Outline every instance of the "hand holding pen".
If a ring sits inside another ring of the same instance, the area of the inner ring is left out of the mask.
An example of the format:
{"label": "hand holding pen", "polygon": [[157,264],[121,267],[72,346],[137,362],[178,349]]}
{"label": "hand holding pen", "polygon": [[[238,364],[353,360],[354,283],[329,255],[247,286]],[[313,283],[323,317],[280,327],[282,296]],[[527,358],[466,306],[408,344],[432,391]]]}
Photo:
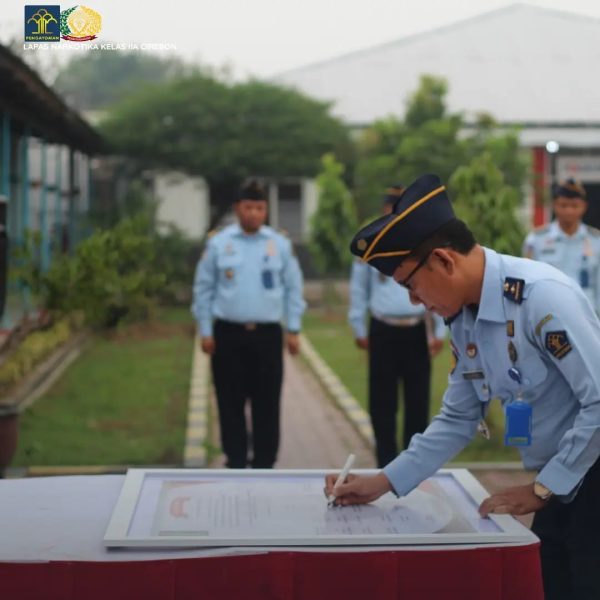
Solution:
{"label": "hand holding pen", "polygon": [[[326,486],[324,491],[328,501],[328,506],[342,506],[360,504],[365,504],[373,501],[389,491],[394,491],[390,482],[382,471],[375,475],[354,475],[348,473],[353,462],[353,455],[351,455],[339,476],[332,474],[326,476]],[[349,462],[350,466],[346,469]]]}
{"label": "hand holding pen", "polygon": [[335,504],[336,496],[335,492],[339,489],[340,485],[344,483],[355,460],[355,454],[350,454],[347,459],[343,467],[341,472],[337,478],[333,486],[331,493],[329,493],[327,497],[328,503],[328,507],[333,507]]}

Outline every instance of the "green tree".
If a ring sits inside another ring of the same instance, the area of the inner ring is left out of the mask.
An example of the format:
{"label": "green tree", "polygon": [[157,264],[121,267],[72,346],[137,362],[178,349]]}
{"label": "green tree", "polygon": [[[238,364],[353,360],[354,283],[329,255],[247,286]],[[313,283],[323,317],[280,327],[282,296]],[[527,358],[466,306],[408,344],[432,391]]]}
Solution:
{"label": "green tree", "polygon": [[526,179],[530,169],[530,153],[519,144],[518,127],[504,128],[500,129],[493,116],[487,113],[481,113],[476,116],[475,123],[465,128],[464,132],[469,134],[464,136],[466,159],[463,164],[487,151],[490,155],[495,164],[502,172],[506,184],[520,189]]}
{"label": "green tree", "polygon": [[479,243],[503,253],[519,255],[524,232],[517,215],[520,197],[515,188],[506,184],[503,174],[495,165],[490,154],[486,152],[475,158],[467,165],[458,168],[450,179],[449,186],[452,193],[456,214],[469,225]]}
{"label": "green tree", "polygon": [[449,181],[455,171],[486,153],[503,177],[504,185],[509,186],[518,199],[528,171],[528,163],[524,153],[520,148],[516,131],[500,130],[493,118],[486,114],[478,114],[474,123],[467,123],[463,115],[449,113],[446,106],[447,83],[442,79],[426,75],[421,78],[420,86],[408,99],[405,120],[391,119],[380,120],[362,133],[358,148],[358,159],[354,172],[354,188],[359,216],[364,218],[374,213],[385,187],[398,182],[408,184],[416,177],[427,172],[437,173],[443,181]]}
{"label": "green tree", "polygon": [[417,128],[432,120],[439,120],[446,117],[446,110],[445,99],[448,89],[447,83],[444,79],[429,75],[425,75],[421,77],[419,88],[408,98],[405,120],[407,127],[412,128]]}
{"label": "green tree", "polygon": [[89,52],[73,58],[60,69],[56,75],[53,86],[69,104],[78,110],[96,110],[105,108],[130,94],[132,89],[148,83],[166,81],[197,71],[198,67],[187,65],[179,58],[165,58],[137,52],[122,52],[105,51],[101,52]]}
{"label": "green tree", "polygon": [[333,154],[327,154],[321,159],[322,169],[316,180],[319,192],[317,209],[311,220],[311,237],[309,247],[315,262],[320,271],[325,274],[338,274],[349,267],[351,260],[351,255],[348,249],[349,241],[355,233],[357,226],[356,214],[351,195],[343,180],[344,166],[338,162]]}
{"label": "green tree", "polygon": [[313,176],[319,171],[319,159],[325,152],[347,146],[347,132],[342,123],[328,114],[329,105],[308,98],[295,91],[270,84],[254,81],[231,85],[202,74],[195,75],[159,85],[148,86],[124,99],[112,110],[101,126],[102,131],[117,151],[136,158],[144,167],[168,167],[203,176],[208,181],[212,201],[217,208],[213,223],[229,208],[240,181],[252,175],[281,176]]}
{"label": "green tree", "polygon": [[146,183],[141,179],[134,177],[127,181],[127,188],[120,198],[117,194],[103,198],[104,203],[93,203],[87,216],[90,226],[105,229],[112,228],[124,219],[144,215],[154,224],[158,202],[149,189]]}
{"label": "green tree", "polygon": [[121,221],[116,227],[106,230],[99,230],[77,245],[73,256],[63,256],[54,262],[48,272],[41,277],[40,290],[46,308],[59,313],[84,312],[86,319],[90,324],[101,327],[116,326],[122,319],[141,320],[147,318],[157,303],[158,298],[165,287],[167,273],[150,269],[149,265],[156,265],[158,249],[153,225],[145,214]]}

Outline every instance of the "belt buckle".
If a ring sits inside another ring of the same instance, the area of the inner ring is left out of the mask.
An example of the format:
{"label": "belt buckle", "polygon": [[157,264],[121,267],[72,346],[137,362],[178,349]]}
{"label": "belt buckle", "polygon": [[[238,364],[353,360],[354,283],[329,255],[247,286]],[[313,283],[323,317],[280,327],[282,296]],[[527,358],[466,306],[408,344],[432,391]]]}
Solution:
{"label": "belt buckle", "polygon": [[244,326],[247,332],[248,331],[252,331],[256,330],[257,326],[257,324],[255,323],[245,323]]}

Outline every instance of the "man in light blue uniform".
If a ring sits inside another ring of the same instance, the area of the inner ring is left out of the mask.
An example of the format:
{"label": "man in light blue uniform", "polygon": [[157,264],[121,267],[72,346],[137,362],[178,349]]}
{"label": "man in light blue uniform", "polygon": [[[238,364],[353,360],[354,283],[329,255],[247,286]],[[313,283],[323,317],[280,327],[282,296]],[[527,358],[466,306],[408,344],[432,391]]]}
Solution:
{"label": "man in light blue uniform", "polygon": [[[456,364],[449,378],[441,412],[422,435],[415,435],[409,447],[377,475],[350,477],[336,492],[338,504],[368,503],[390,490],[404,496],[456,455],[481,429],[490,400],[498,397],[506,412],[505,443],[519,447],[525,468],[538,471],[534,484],[509,488],[486,499],[479,508],[483,517],[491,513],[525,514],[536,511],[532,529],[540,537],[543,574],[546,598],[600,598],[600,548],[597,538],[600,527],[600,368],[600,321],[578,284],[552,266],[529,260],[507,256],[479,246],[464,223],[456,219],[444,187],[435,175],[424,175],[407,188],[391,216],[379,219],[358,232],[351,244],[352,252],[408,289],[413,302],[420,302],[449,321]],[[327,476],[326,491],[331,493],[336,476]]]}
{"label": "man in light blue uniform", "polygon": [[[348,319],[353,330],[357,346],[369,352],[369,410],[375,438],[377,465],[382,468],[397,455],[397,436],[398,382],[402,379],[404,390],[404,420],[403,443],[406,448],[413,435],[424,431],[429,420],[430,378],[431,368],[430,355],[434,356],[441,350],[446,329],[442,318],[434,314],[432,318],[434,329],[429,336],[425,319],[430,317],[422,305],[412,305],[408,293],[394,282],[392,278],[379,273],[376,269],[357,259],[352,266],[350,285],[350,304]],[[394,205],[405,189],[400,184],[389,188],[384,196],[383,209],[384,214],[391,214]],[[368,312],[370,316],[368,335],[365,319]]]}
{"label": "man in light blue uniform", "polygon": [[600,313],[600,231],[583,223],[582,219],[588,207],[585,189],[572,178],[558,185],[553,204],[553,209],[556,219],[551,223],[534,230],[526,237],[523,247],[523,255],[529,258],[551,264],[579,283],[599,315]]}
{"label": "man in light blue uniform", "polygon": [[222,445],[230,468],[245,468],[247,464],[247,434],[244,409],[246,401],[250,398],[252,411],[253,455],[251,463],[254,468],[272,468],[276,460],[279,443],[280,397],[283,372],[283,337],[281,323],[285,323],[287,349],[293,355],[298,353],[301,318],[305,308],[302,292],[302,274],[289,239],[264,224],[267,217],[267,201],[264,189],[254,180],[241,188],[235,207],[238,223],[229,226],[211,237],[196,270],[192,311],[198,323],[202,350],[211,356],[212,371],[218,403]]}

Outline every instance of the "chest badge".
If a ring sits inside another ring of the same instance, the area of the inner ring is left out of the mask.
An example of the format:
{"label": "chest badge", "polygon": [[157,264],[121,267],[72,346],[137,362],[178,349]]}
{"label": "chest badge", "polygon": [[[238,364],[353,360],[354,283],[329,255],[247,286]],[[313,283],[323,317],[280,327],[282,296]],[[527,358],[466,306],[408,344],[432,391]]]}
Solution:
{"label": "chest badge", "polygon": [[232,269],[226,269],[225,272],[225,277],[229,280],[233,279],[234,275],[234,270]]}
{"label": "chest badge", "polygon": [[483,379],[485,378],[485,375],[483,371],[479,370],[476,370],[472,371],[464,371],[462,374],[463,379],[469,381]]}
{"label": "chest badge", "polygon": [[272,238],[267,241],[266,248],[266,256],[271,257],[272,257],[276,256],[277,252],[277,247],[275,242]]}
{"label": "chest badge", "polygon": [[509,358],[512,363],[516,363],[518,359],[518,353],[515,344],[511,341],[509,341],[508,346],[508,352]]}
{"label": "chest badge", "polygon": [[472,359],[476,357],[478,351],[477,348],[476,344],[472,343],[468,343],[466,347],[466,353],[468,357]]}
{"label": "chest badge", "polygon": [[506,329],[508,338],[509,337],[514,337],[515,330],[514,327],[514,320],[508,320],[506,324]]}

